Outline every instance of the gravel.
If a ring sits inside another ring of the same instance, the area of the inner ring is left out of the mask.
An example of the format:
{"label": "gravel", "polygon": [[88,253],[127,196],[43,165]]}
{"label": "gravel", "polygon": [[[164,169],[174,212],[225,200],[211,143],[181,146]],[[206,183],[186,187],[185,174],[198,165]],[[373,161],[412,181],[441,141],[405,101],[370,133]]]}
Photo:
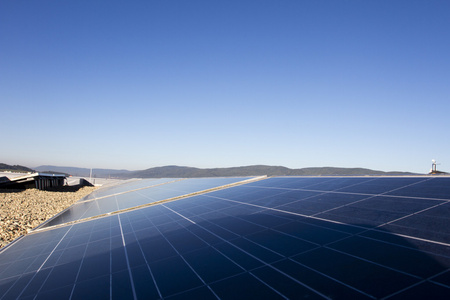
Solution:
{"label": "gravel", "polygon": [[24,235],[37,226],[73,204],[85,196],[94,191],[98,187],[81,187],[65,186],[45,191],[36,189],[16,190],[0,190],[0,247],[3,247],[18,237]]}

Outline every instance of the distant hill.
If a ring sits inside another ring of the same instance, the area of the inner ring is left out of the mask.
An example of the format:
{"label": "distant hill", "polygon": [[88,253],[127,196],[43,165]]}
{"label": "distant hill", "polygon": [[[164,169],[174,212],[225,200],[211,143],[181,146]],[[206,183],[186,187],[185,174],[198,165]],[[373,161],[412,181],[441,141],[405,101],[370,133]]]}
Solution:
{"label": "distant hill", "polygon": [[[85,177],[89,177],[91,169],[87,168],[69,167],[63,166],[59,166],[43,165],[35,168],[38,172],[55,173],[60,173],[69,174],[73,176]],[[118,177],[114,174],[120,173],[121,178],[125,177],[130,171],[126,170],[108,169],[92,169],[92,176],[95,177],[101,178]]]}
{"label": "distant hill", "polygon": [[0,163],[0,171],[4,171],[19,172],[26,172],[24,173],[31,172],[35,172],[35,170],[31,169],[30,168],[18,165],[10,165],[2,163]]}
{"label": "distant hill", "polygon": [[202,177],[217,177],[240,176],[269,175],[267,176],[314,176],[333,175],[338,176],[361,175],[414,175],[414,173],[400,172],[386,172],[360,168],[345,168],[323,167],[310,168],[292,169],[280,166],[255,165],[253,166],[248,166],[225,168],[211,168],[203,169],[191,167],[179,166],[171,166],[157,167],[139,171],[129,172],[125,174],[117,174],[118,176],[126,178],[179,178]]}

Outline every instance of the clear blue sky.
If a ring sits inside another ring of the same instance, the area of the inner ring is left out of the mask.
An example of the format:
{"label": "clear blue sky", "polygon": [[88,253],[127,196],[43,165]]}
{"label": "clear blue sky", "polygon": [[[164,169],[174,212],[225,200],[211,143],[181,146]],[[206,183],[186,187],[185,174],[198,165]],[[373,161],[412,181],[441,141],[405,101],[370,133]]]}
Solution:
{"label": "clear blue sky", "polygon": [[426,172],[431,168],[431,158],[441,162],[440,169],[450,171],[449,113],[450,109],[450,1],[415,0],[279,1],[157,0],[112,1],[2,0],[0,4],[0,91],[1,143],[0,162],[33,167],[46,164],[69,166],[136,170],[165,165],[180,165],[204,168],[240,166],[257,164],[280,165],[292,168],[331,166]]}

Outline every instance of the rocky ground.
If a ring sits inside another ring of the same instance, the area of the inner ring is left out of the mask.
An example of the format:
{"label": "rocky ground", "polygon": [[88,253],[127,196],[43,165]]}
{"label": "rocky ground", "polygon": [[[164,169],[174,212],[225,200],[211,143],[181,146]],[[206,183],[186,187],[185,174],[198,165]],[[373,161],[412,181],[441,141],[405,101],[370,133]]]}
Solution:
{"label": "rocky ground", "polygon": [[84,197],[94,191],[97,187],[81,187],[65,186],[46,191],[34,189],[20,190],[0,190],[0,247],[4,246],[19,236],[27,234],[27,232]]}

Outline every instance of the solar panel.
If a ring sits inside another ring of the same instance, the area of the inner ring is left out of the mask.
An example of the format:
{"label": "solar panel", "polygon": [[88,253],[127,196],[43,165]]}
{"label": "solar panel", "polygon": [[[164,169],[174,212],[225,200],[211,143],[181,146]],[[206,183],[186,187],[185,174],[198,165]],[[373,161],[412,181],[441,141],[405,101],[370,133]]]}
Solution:
{"label": "solar panel", "polygon": [[[68,223],[61,219],[59,226],[36,231],[16,241],[0,253],[0,299],[29,299],[52,298],[66,299],[107,298],[134,299],[278,299],[295,299],[300,298],[325,299],[450,299],[450,249],[449,178],[421,177],[275,177],[194,195],[193,190],[204,190],[213,185],[242,180],[217,181],[213,184],[200,180],[194,181],[191,189],[187,179],[181,185],[164,184],[164,191],[152,188],[145,189],[146,197],[153,197],[153,191],[159,191],[161,196],[187,193],[193,196],[105,216]],[[129,192],[123,201],[139,205],[143,193]],[[88,202],[100,204],[99,199]]]}
{"label": "solar panel", "polygon": [[201,191],[237,183],[244,180],[249,180],[249,178],[240,178],[209,178],[175,179],[144,180],[136,182],[126,183],[125,187],[120,185],[108,188],[104,191],[97,192],[94,198],[87,197],[78,202],[67,210],[60,214],[41,226],[46,227],[53,226],[110,213],[152,203]]}

